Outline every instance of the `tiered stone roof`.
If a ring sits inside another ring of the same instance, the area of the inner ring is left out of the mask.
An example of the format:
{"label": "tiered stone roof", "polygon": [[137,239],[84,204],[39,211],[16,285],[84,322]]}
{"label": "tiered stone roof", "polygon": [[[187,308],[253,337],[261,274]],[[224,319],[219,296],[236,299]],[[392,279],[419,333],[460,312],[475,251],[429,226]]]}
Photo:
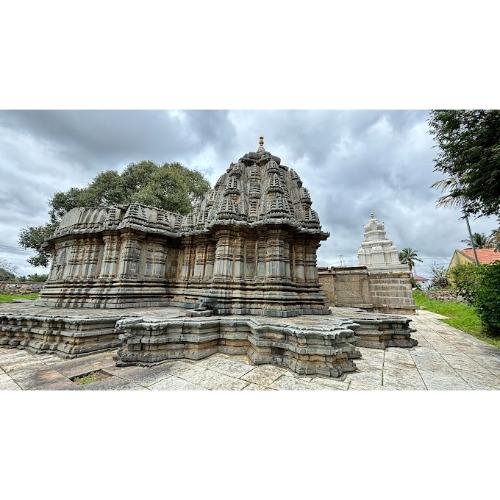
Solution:
{"label": "tiered stone roof", "polygon": [[110,229],[138,228],[149,233],[157,233],[172,237],[204,232],[217,225],[246,225],[250,227],[265,225],[287,225],[300,232],[315,233],[323,240],[329,235],[322,231],[318,215],[311,207],[312,203],[308,190],[304,187],[300,178],[294,170],[281,164],[281,159],[264,149],[262,137],[257,152],[249,152],[228,168],[190,214],[184,216],[157,208],[134,203],[134,204],[101,208],[75,208],[66,214],[53,238],[71,234],[99,232]]}

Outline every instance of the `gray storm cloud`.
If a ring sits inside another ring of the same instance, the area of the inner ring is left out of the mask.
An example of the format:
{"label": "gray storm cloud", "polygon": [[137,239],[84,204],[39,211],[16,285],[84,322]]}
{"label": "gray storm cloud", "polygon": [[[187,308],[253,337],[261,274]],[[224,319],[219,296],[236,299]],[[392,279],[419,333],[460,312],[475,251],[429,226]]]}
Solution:
{"label": "gray storm cloud", "polygon": [[[20,228],[45,222],[49,200],[54,193],[75,186],[84,186],[100,171],[108,169],[122,170],[128,163],[148,159],[159,162],[178,161],[203,172],[213,184],[230,163],[257,146],[258,135],[265,135],[266,149],[281,157],[283,163],[296,169],[311,192],[314,208],[318,211],[323,227],[332,234],[318,252],[321,265],[338,265],[342,256],[343,264],[355,264],[363,227],[372,211],[385,222],[388,233],[399,248],[408,246],[417,250],[425,263],[417,265],[417,272],[428,275],[431,264],[447,264],[455,248],[463,247],[461,240],[468,236],[458,210],[436,208],[435,203],[438,193],[429,186],[441,176],[433,171],[433,158],[437,153],[427,127],[428,112],[424,111],[326,111],[77,111],[0,111],[0,257],[17,266],[21,273],[36,271],[26,263],[27,253],[17,246]],[[474,231],[488,233],[497,226],[493,217],[471,220]]]}

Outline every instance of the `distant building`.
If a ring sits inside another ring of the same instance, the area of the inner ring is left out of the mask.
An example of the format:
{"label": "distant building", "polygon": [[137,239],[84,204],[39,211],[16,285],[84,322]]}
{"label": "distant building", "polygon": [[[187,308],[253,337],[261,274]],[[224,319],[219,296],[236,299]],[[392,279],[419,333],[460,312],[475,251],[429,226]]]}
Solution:
{"label": "distant building", "polygon": [[[468,248],[461,250],[455,250],[448,267],[448,271],[455,267],[459,265],[468,264],[475,264],[474,252],[472,248]],[[492,263],[496,261],[500,261],[500,252],[497,252],[495,249],[489,248],[476,249],[477,258],[480,264],[488,264]]]}
{"label": "distant building", "polygon": [[428,281],[429,281],[429,279],[425,277],[419,275],[415,275],[414,278],[416,282],[424,284]]}

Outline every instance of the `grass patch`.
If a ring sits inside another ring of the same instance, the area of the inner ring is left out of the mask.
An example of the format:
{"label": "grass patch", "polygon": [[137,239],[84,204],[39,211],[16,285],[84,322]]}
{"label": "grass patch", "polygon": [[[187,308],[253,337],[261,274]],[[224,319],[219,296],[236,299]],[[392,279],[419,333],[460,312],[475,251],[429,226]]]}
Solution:
{"label": "grass patch", "polygon": [[12,302],[13,300],[20,299],[25,299],[34,300],[38,298],[38,293],[15,294],[10,294],[6,293],[8,294],[0,294],[0,303],[8,302]]}
{"label": "grass patch", "polygon": [[101,370],[90,372],[86,374],[74,377],[73,376],[70,380],[79,385],[85,385],[93,383],[110,377],[111,375]]}
{"label": "grass patch", "polygon": [[500,348],[500,337],[491,336],[484,332],[482,326],[480,319],[473,307],[464,303],[453,301],[444,301],[435,299],[431,299],[426,296],[424,292],[418,290],[413,292],[414,301],[417,307],[448,317],[443,322],[449,325],[472,335],[480,340]]}

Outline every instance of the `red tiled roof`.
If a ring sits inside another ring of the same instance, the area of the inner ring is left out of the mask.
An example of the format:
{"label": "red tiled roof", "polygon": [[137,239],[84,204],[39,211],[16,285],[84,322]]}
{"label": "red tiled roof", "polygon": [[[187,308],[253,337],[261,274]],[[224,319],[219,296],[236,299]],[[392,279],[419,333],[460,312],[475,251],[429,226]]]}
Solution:
{"label": "red tiled roof", "polygon": [[[496,261],[500,261],[500,252],[495,251],[494,249],[488,248],[481,249],[476,249],[477,257],[480,264],[487,264],[492,263]],[[473,249],[471,247],[460,251],[473,261],[475,261]]]}
{"label": "red tiled roof", "polygon": [[418,275],[414,275],[416,276],[414,277],[416,281],[423,282],[428,281],[428,278]]}

